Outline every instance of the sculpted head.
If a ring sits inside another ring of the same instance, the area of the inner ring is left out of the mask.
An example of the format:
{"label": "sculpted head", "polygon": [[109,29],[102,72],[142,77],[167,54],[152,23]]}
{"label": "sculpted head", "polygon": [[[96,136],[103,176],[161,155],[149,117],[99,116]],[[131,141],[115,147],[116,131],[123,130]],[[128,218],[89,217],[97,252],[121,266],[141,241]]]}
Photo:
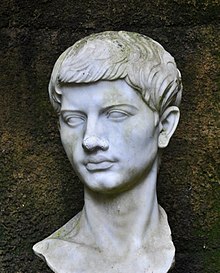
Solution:
{"label": "sculpted head", "polygon": [[[122,31],[109,31],[91,35],[77,42],[59,57],[54,67],[49,85],[49,93],[51,102],[60,117],[61,129],[61,138],[68,157],[78,174],[90,188],[106,190],[110,188],[116,189],[122,180],[126,180],[123,185],[128,185],[139,176],[146,174],[158,154],[158,148],[165,148],[176,128],[179,118],[179,107],[182,91],[181,76],[173,58],[160,44],[145,36],[140,34]],[[107,149],[109,158],[94,158],[86,157],[81,147],[89,153],[98,147],[103,155]],[[99,113],[104,113],[106,129],[101,122],[93,129],[100,115],[95,118],[93,105],[97,105]],[[102,185],[103,181],[102,173],[106,176],[104,171],[108,171],[109,184]],[[91,108],[93,119],[90,126],[87,111]],[[82,124],[85,128],[82,132],[77,131]],[[120,157],[115,156],[120,149]],[[99,169],[96,161],[101,164]],[[114,104],[117,104],[116,110],[114,110]],[[109,146],[116,146],[110,150]],[[90,185],[92,180],[95,185]],[[86,119],[87,125],[84,125]],[[111,162],[108,164],[104,161]],[[120,163],[124,161],[124,165]]]}
{"label": "sculpted head", "polygon": [[109,31],[88,36],[77,42],[59,57],[54,67],[49,84],[49,95],[52,104],[58,114],[59,118],[61,140],[66,153],[76,173],[84,184],[84,209],[56,232],[34,246],[34,250],[39,257],[44,257],[48,264],[54,272],[96,272],[125,273],[142,272],[168,272],[173,263],[175,250],[171,238],[170,230],[164,210],[158,205],[156,189],[157,175],[161,150],[166,147],[177,126],[179,119],[179,105],[181,98],[182,87],[180,73],[173,58],[163,47],[153,40],[143,35],[122,31]]}

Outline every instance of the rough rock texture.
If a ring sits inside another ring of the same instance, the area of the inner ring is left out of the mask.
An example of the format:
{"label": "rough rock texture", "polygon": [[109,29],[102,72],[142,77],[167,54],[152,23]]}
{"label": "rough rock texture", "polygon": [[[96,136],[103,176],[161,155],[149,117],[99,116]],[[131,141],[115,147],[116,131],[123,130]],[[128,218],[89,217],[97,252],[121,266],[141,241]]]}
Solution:
{"label": "rough rock texture", "polygon": [[53,64],[60,54],[77,40],[91,33],[107,30],[124,30],[140,32],[158,41],[174,56],[183,76],[184,93],[181,111],[181,121],[170,146],[164,154],[158,188],[160,203],[168,213],[174,241],[177,250],[176,257],[176,266],[172,273],[220,273],[220,223],[219,126],[220,70],[220,0],[157,0],[151,1],[135,0],[95,0],[67,1],[44,0],[33,1],[23,0],[2,0],[0,10],[1,14],[0,29],[1,54],[0,59],[1,66],[0,81],[1,92],[0,109],[0,130],[1,136],[0,179],[1,183],[0,192],[1,209],[0,222],[0,273],[27,273],[51,272],[32,252],[32,245],[58,228],[80,210],[83,204],[82,187],[72,170],[62,149],[57,128],[57,119],[48,101],[47,86]]}

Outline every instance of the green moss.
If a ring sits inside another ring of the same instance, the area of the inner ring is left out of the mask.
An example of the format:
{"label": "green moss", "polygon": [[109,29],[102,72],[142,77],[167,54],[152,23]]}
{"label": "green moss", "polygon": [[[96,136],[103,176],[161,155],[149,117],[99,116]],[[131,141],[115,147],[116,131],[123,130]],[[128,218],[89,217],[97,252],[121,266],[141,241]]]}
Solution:
{"label": "green moss", "polygon": [[220,248],[213,250],[204,250],[202,254],[201,255],[202,260],[203,258],[204,268],[204,273],[219,273],[220,263]]}

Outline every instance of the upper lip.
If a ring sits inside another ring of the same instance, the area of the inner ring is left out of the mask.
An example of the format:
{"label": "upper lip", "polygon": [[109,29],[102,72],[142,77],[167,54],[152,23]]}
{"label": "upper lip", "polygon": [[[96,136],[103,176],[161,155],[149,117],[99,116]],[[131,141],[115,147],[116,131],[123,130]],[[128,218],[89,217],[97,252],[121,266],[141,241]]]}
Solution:
{"label": "upper lip", "polygon": [[104,162],[112,162],[116,161],[114,159],[110,159],[106,157],[101,155],[96,155],[98,156],[92,156],[88,158],[84,161],[85,165],[90,164],[88,163],[98,164]]}

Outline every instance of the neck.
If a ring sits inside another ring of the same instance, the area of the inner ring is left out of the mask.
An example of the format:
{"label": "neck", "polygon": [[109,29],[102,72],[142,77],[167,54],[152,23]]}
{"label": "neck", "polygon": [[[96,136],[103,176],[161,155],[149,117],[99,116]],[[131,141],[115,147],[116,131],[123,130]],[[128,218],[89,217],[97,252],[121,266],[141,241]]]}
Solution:
{"label": "neck", "polygon": [[156,193],[157,167],[157,160],[156,160],[150,172],[146,178],[133,188],[119,194],[113,194],[113,195],[94,192],[86,187],[85,189],[85,204],[83,212],[84,220],[96,243],[100,249],[105,250],[105,246],[107,246],[107,250],[118,251],[121,253],[129,251],[133,251],[139,249],[149,240],[158,228],[160,224],[160,216]]}
{"label": "neck", "polygon": [[[163,273],[168,272],[173,262],[175,250],[171,238],[165,211],[157,204],[156,190],[157,166],[156,161],[152,169],[147,178],[130,190],[115,195],[96,193],[85,187],[85,205],[82,212],[72,219],[63,227],[46,239],[34,246],[35,252],[42,257],[46,257],[51,268],[60,268],[60,262],[57,257],[65,257],[66,266],[73,272],[84,272],[86,267],[86,272],[106,272],[113,273],[117,272],[128,273],[138,272],[143,273]],[[56,253],[54,257],[50,254]],[[78,267],[80,270],[73,269]],[[60,239],[58,240],[49,240],[51,239]]]}

